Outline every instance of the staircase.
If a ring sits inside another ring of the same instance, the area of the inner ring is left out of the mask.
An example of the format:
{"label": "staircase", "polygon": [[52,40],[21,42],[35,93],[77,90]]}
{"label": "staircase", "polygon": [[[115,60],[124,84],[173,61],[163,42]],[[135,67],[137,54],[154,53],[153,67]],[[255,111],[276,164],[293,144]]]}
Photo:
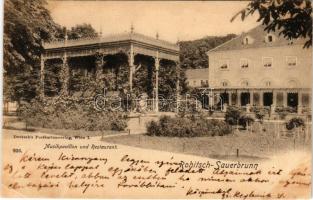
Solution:
{"label": "staircase", "polygon": [[155,113],[143,114],[135,113],[131,113],[128,118],[129,118],[128,122],[128,126],[127,128],[130,132],[130,134],[142,134],[146,133],[146,124],[151,121],[153,120],[157,121],[160,115]]}

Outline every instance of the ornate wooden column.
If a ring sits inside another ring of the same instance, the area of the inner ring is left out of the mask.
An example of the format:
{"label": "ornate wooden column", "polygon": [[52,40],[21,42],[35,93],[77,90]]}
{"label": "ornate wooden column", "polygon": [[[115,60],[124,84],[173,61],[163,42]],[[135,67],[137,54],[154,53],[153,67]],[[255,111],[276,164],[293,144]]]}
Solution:
{"label": "ornate wooden column", "polygon": [[103,62],[104,56],[103,54],[97,54],[96,56],[95,65],[96,71],[95,73],[96,77],[96,81],[99,82],[103,73],[103,68],[104,60]]}
{"label": "ornate wooden column", "polygon": [[[61,96],[67,96],[68,94],[69,76],[70,76],[69,69],[67,54],[66,50],[64,50],[64,53],[62,59],[63,63],[61,67],[60,73],[61,87]],[[68,45],[67,44],[68,37],[66,31],[65,33],[64,46]]]}
{"label": "ornate wooden column", "polygon": [[129,82],[130,92],[132,92],[133,82],[134,65],[134,54],[133,45],[131,42],[130,49],[130,50],[128,54],[130,55],[128,55],[129,71]]}
{"label": "ornate wooden column", "polygon": [[69,75],[70,77],[69,69],[68,60],[66,52],[65,52],[62,59],[63,63],[61,67],[60,73],[61,87],[61,96],[66,96],[68,95]]}
{"label": "ornate wooden column", "polygon": [[158,107],[159,103],[158,90],[159,90],[158,83],[159,85],[158,81],[159,82],[158,78],[159,74],[159,67],[160,63],[158,62],[160,62],[159,55],[159,51],[157,51],[156,54],[155,61],[156,79],[155,93],[156,97],[155,95],[156,99],[155,104],[155,111],[158,112],[159,110],[159,105]]}
{"label": "ornate wooden column", "polygon": [[180,99],[179,98],[180,92],[180,62],[178,61],[175,62],[176,66],[176,100]]}
{"label": "ornate wooden column", "polygon": [[44,76],[45,60],[41,54],[40,63],[40,96],[43,97],[45,96],[44,87],[44,78],[45,80]]}

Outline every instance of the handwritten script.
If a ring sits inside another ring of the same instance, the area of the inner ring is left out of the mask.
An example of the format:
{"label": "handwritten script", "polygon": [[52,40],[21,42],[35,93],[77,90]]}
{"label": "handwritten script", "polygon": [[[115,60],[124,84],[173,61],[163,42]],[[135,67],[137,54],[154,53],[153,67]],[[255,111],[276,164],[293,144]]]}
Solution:
{"label": "handwritten script", "polygon": [[84,151],[75,149],[62,149],[44,150],[44,144],[35,150],[23,148],[21,153],[6,153],[3,164],[3,185],[5,193],[9,196],[14,196],[18,194],[25,196],[71,197],[152,197],[151,194],[156,194],[161,198],[194,198],[239,199],[281,198],[304,197],[310,194],[311,180],[311,168],[308,162],[290,169],[281,165],[276,166],[270,162],[246,161],[229,161],[180,155],[163,152],[155,155],[145,154],[146,150],[137,149],[133,151],[125,151],[128,149],[119,148],[110,151],[101,149],[89,149]]}

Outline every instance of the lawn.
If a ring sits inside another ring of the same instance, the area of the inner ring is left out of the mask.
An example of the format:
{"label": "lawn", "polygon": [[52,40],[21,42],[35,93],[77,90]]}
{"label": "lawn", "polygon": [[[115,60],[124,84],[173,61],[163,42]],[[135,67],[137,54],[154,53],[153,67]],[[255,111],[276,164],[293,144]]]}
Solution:
{"label": "lawn", "polygon": [[274,154],[288,150],[299,150],[305,149],[310,150],[311,143],[310,139],[305,142],[304,137],[294,138],[293,136],[283,135],[279,137],[274,137],[274,134],[268,134],[272,131],[264,132],[250,132],[241,130],[233,134],[224,136],[204,137],[181,138],[175,137],[162,137],[142,135],[128,135],[105,138],[104,141],[112,143],[120,144],[148,149],[153,149],[172,152],[181,153],[214,158],[219,159],[237,159],[237,148],[240,159],[250,159],[254,158],[261,159],[266,159]]}

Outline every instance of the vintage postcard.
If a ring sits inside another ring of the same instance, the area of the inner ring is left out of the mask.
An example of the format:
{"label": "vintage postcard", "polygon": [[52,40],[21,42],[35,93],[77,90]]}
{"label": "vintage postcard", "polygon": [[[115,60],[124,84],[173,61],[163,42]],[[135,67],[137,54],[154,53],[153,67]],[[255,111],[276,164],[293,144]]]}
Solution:
{"label": "vintage postcard", "polygon": [[189,1],[63,1],[41,0],[4,0],[3,42],[3,76],[1,197],[52,198],[205,199],[311,199],[312,91],[312,5],[310,0]]}

